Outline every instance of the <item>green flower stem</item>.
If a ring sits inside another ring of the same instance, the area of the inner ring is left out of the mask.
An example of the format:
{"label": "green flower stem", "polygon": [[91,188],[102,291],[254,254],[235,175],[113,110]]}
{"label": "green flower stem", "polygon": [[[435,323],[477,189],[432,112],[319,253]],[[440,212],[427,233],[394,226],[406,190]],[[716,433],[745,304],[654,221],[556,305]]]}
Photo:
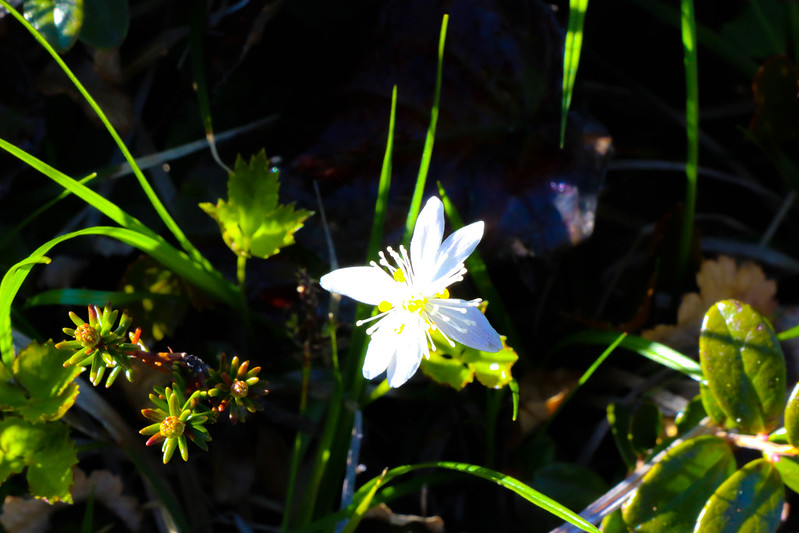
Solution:
{"label": "green flower stem", "polygon": [[246,271],[246,266],[247,258],[241,255],[237,255],[237,266],[236,271],[238,284],[240,293],[244,294],[245,289]]}
{"label": "green flower stem", "polygon": [[364,403],[364,406],[376,400],[381,397],[385,394],[390,390],[387,379],[384,379],[370,394],[367,399]]}

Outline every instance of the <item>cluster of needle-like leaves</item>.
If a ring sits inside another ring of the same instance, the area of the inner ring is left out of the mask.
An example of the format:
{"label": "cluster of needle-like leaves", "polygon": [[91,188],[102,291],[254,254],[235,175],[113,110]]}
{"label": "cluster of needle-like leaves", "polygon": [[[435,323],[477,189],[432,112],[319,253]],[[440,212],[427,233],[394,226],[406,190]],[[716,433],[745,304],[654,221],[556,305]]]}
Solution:
{"label": "cluster of needle-like leaves", "polygon": [[90,375],[90,382],[95,385],[101,382],[106,370],[110,370],[106,382],[106,388],[113,383],[120,373],[124,371],[127,379],[132,380],[130,357],[132,353],[146,350],[139,340],[139,331],[130,336],[130,341],[126,340],[126,335],[132,322],[131,316],[123,312],[115,329],[111,330],[119,315],[118,311],[108,306],[102,309],[95,305],[88,305],[89,322],[85,321],[72,311],[69,316],[76,328],[63,328],[63,332],[75,339],[59,342],[55,347],[60,350],[74,350],[73,355],[64,362],[64,366],[91,366]]}
{"label": "cluster of needle-like leaves", "polygon": [[[150,352],[140,340],[141,329],[128,333],[133,318],[126,312],[121,313],[107,305],[104,309],[92,304],[88,308],[89,321],[85,321],[73,312],[68,313],[76,327],[62,329],[74,339],[60,342],[55,346],[60,350],[68,350],[72,352],[63,367],[83,367],[91,365],[90,380],[95,385],[101,382],[106,370],[110,370],[105,385],[109,387],[123,370],[128,380],[132,380],[132,361],[136,360],[149,367],[172,375],[172,385],[167,387],[155,387],[150,397],[154,407],[142,409],[142,414],[153,422],[139,432],[149,436],[147,446],[162,442],[163,461],[167,464],[177,448],[185,461],[188,457],[187,442],[191,440],[205,451],[211,437],[204,424],[217,422],[220,414],[227,411],[229,420],[234,423],[244,419],[247,414],[262,409],[257,400],[267,393],[266,382],[259,377],[261,367],[251,367],[250,361],[241,361],[235,355],[230,361],[222,355],[218,369],[212,369],[199,357],[181,352]],[[112,329],[119,316],[117,327]]]}

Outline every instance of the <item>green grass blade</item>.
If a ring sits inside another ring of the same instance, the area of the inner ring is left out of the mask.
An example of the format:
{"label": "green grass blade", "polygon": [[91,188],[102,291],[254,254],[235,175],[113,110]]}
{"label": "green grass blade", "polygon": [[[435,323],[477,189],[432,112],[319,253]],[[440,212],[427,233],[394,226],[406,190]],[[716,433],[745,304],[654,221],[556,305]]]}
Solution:
{"label": "green grass blade", "polygon": [[24,307],[30,307],[46,305],[60,305],[83,306],[94,304],[102,306],[107,303],[114,307],[118,307],[135,302],[140,302],[145,299],[156,300],[174,300],[178,298],[174,295],[139,291],[129,292],[81,289],[52,289],[37,294],[25,300]]}
{"label": "green grass blade", "polygon": [[[682,373],[695,380],[699,381],[703,378],[699,363],[665,345],[639,337],[631,335],[626,335],[618,346],[635,352],[657,363]],[[575,344],[591,344],[608,345],[615,342],[619,336],[618,332],[593,330],[586,330],[569,336],[553,347],[550,354],[558,351],[567,346]]]}
{"label": "green grass blade", "polygon": [[26,28],[36,40],[48,53],[70,80],[99,118],[131,167],[143,191],[164,223],[187,253],[195,260],[202,263],[210,270],[210,264],[188,240],[180,228],[168,212],[137,165],[135,160],[103,111],[87,90],[57,53],[27,20],[5,0],[0,0],[0,4],[21,24]]}
{"label": "green grass blade", "polygon": [[583,30],[585,14],[588,4],[588,0],[570,0],[567,32],[564,49],[561,120],[560,135],[560,147],[563,148],[565,140],[566,125],[579,63],[583,38]]}
{"label": "green grass blade", "polygon": [[678,260],[676,277],[677,281],[674,290],[678,295],[682,292],[682,282],[685,278],[691,253],[693,249],[694,227],[694,219],[698,176],[699,156],[699,91],[696,42],[697,43],[693,0],[681,0],[681,23],[682,39],[684,50],[684,62],[686,81],[686,189],[685,202],[678,254]]}
{"label": "green grass blade", "polygon": [[0,352],[4,364],[8,365],[13,361],[14,355],[11,320],[10,315],[12,302],[21,286],[34,264],[46,261],[45,254],[57,244],[79,236],[98,235],[109,237],[130,245],[146,253],[178,275],[220,300],[238,309],[241,304],[236,289],[217,272],[209,272],[201,268],[184,253],[174,248],[159,237],[154,238],[126,228],[99,226],[85,229],[62,235],[48,241],[35,250],[24,260],[11,267],[6,273],[0,283]]}
{"label": "green grass blade", "polygon": [[431,116],[424,147],[419,171],[410,207],[407,218],[403,242],[407,244],[413,231],[416,219],[420,210],[434,145],[439,109],[440,95],[442,82],[443,56],[449,15],[445,14],[442,19],[438,51],[438,60],[433,105],[431,109]]}
{"label": "green grass blade", "polygon": [[598,529],[569,509],[511,476],[481,466],[463,463],[441,461],[396,467],[365,483],[355,495],[354,505],[358,505],[374,490],[374,486],[380,483],[383,487],[396,478],[420,469],[435,468],[451,470],[474,476],[497,484],[515,493],[528,501],[585,531],[595,533],[599,533]]}
{"label": "green grass blade", "polygon": [[137,219],[130,215],[113,203],[80,182],[68,176],[14,145],[0,138],[0,147],[57,183],[67,191],[77,196],[90,205],[121,226],[155,238],[159,238],[156,233]]}
{"label": "green grass blade", "polygon": [[206,2],[196,2],[191,14],[190,46],[192,65],[194,74],[200,112],[207,142],[213,159],[229,174],[234,173],[220,158],[217,151],[213,127],[204,65],[203,42],[203,33],[205,28]]}

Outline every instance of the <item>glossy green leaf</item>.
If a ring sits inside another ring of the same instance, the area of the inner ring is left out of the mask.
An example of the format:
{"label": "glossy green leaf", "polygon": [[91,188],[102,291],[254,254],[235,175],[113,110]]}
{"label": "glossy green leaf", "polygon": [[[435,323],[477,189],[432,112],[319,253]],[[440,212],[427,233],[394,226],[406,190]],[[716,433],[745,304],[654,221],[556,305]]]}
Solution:
{"label": "glossy green leaf", "polygon": [[82,28],[84,17],[84,0],[25,0],[23,7],[23,13],[25,18],[46,40],[57,52],[64,52],[73,46],[78,38]]}
{"label": "glossy green leaf", "polygon": [[429,358],[422,359],[421,369],[429,377],[439,383],[449,385],[459,391],[476,378],[481,384],[489,388],[499,389],[509,384],[513,378],[511,372],[511,368],[518,359],[516,352],[510,347],[505,344],[506,338],[502,335],[503,349],[494,353],[479,351],[457,343],[454,347],[450,346],[438,332],[434,330],[431,334],[437,349],[431,353]]}
{"label": "glossy green leaf", "polygon": [[797,383],[790,396],[786,405],[784,416],[784,427],[786,431],[788,442],[795,447],[799,446],[799,383]]}
{"label": "glossy green leaf", "polygon": [[753,434],[767,432],[774,428],[784,409],[786,370],[783,354],[771,324],[759,313],[750,306],[737,300],[726,300],[715,303],[706,313],[700,335],[700,363],[707,382],[707,389],[731,423],[743,432]]}
{"label": "glossy green leaf", "polygon": [[30,491],[33,496],[46,499],[51,502],[59,501],[72,502],[70,491],[73,480],[72,470],[77,461],[77,457],[73,442],[69,439],[69,430],[67,426],[58,422],[44,423],[34,423],[15,417],[10,417],[0,421],[0,482],[4,481],[12,474],[20,473],[27,468],[26,474]]}
{"label": "glossy green leaf", "polygon": [[628,533],[628,529],[622,517],[621,509],[618,509],[611,513],[604,518],[601,524],[601,531],[604,533]]}
{"label": "glossy green leaf", "polygon": [[701,397],[698,395],[691,399],[685,407],[675,418],[675,423],[677,430],[677,434],[680,435],[695,427],[708,415],[701,401]]}
{"label": "glossy green leaf", "polygon": [[705,383],[700,383],[700,398],[705,411],[712,421],[718,425],[723,426],[727,425],[727,415],[721,408]]}
{"label": "glossy green leaf", "polygon": [[276,167],[271,167],[263,149],[247,163],[239,156],[236,162],[234,171],[228,178],[228,201],[218,199],[217,204],[205,203],[200,204],[201,208],[218,223],[224,240],[230,249],[239,256],[267,258],[278,253],[280,249],[294,242],[294,233],[302,227],[303,221],[313,213],[303,210],[295,210],[293,204],[285,205],[278,205],[279,173]]}
{"label": "glossy green leaf", "polygon": [[74,403],[78,393],[78,387],[74,380],[81,371],[80,367],[72,366],[64,368],[63,363],[72,353],[56,350],[52,339],[43,344],[33,342],[20,352],[12,364],[15,379],[26,391],[26,400],[20,404],[12,406],[17,413],[27,420],[35,422],[56,420],[65,414]]}
{"label": "glossy green leaf", "polygon": [[106,49],[118,47],[127,35],[130,19],[128,0],[84,0],[84,17],[83,26],[80,33],[80,40],[97,48]]}
{"label": "glossy green leaf", "polygon": [[610,403],[607,407],[607,417],[615,443],[622,459],[629,469],[634,469],[637,458],[629,438],[629,430],[632,413],[630,407],[616,403]]}
{"label": "glossy green leaf", "polygon": [[657,445],[658,440],[662,426],[662,414],[656,403],[650,398],[644,398],[634,407],[630,421],[628,432],[628,436],[631,445],[635,453],[640,456],[646,455],[646,453]]}
{"label": "glossy green leaf", "polygon": [[795,492],[799,493],[799,458],[787,456],[782,456],[779,460],[773,463],[779,473],[783,483]]}
{"label": "glossy green leaf", "polygon": [[568,463],[556,462],[544,466],[535,471],[532,486],[543,493],[563,504],[576,509],[583,509],[604,494],[608,489],[607,485],[601,477],[593,471],[583,466]]}
{"label": "glossy green leaf", "polygon": [[705,533],[754,533],[775,531],[780,522],[784,500],[784,485],[776,468],[765,459],[758,459],[747,464],[724,482],[706,503],[696,524],[696,530]]}
{"label": "glossy green leaf", "polygon": [[710,435],[706,435],[685,441],[668,451],[663,459],[652,467],[633,496],[623,507],[623,516],[626,524],[635,531],[650,532],[672,532],[691,531],[703,505],[714,492],[735,470],[735,461],[731,448],[723,439]]}

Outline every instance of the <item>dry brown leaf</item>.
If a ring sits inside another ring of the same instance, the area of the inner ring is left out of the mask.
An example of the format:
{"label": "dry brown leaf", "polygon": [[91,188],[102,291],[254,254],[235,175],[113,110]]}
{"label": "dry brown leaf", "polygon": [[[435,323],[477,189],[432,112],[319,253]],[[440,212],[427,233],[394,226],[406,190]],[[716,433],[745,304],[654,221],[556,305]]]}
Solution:
{"label": "dry brown leaf", "polygon": [[[93,490],[95,499],[116,515],[132,531],[139,531],[142,519],[139,502],[134,498],[123,494],[123,484],[119,478],[107,471],[94,471],[88,478],[81,469],[76,469],[72,494],[75,503],[86,501]],[[35,533],[51,531],[49,520],[52,513],[69,505],[65,503],[57,503],[53,505],[37,499],[7,496],[4,501],[2,514],[0,514],[0,524],[10,533]]]}
{"label": "dry brown leaf", "polygon": [[679,308],[676,325],[658,325],[651,329],[643,331],[641,337],[664,344],[684,353],[696,352],[700,328],[705,313],[716,302],[726,299],[736,299],[747,303],[767,317],[773,316],[777,309],[778,304],[776,297],[777,286],[776,281],[767,279],[760,266],[750,261],[738,265],[735,260],[727,256],[721,256],[716,260],[704,260],[696,277],[700,292],[685,293]]}
{"label": "dry brown leaf", "polygon": [[366,519],[371,519],[381,521],[389,524],[393,526],[407,526],[411,524],[417,524],[422,525],[425,529],[431,533],[444,533],[444,521],[440,516],[424,517],[414,515],[400,514],[394,513],[386,504],[382,503],[366,511],[363,517]]}

